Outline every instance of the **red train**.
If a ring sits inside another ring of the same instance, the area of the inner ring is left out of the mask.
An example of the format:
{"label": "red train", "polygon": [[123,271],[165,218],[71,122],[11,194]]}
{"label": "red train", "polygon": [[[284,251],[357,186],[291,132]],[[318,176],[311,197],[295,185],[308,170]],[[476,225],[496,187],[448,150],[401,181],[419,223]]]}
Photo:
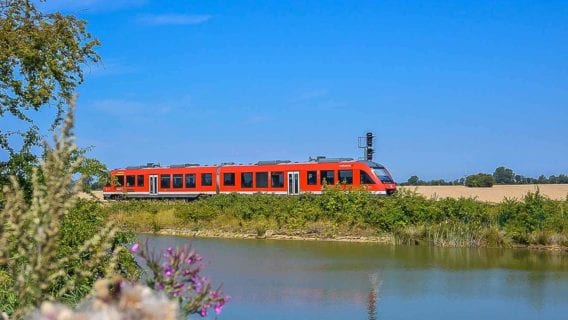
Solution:
{"label": "red train", "polygon": [[105,199],[135,198],[152,199],[191,199],[203,195],[211,195],[221,193],[232,193],[251,194],[256,192],[289,195],[297,195],[301,193],[321,193],[323,184],[331,185],[340,184],[340,187],[345,189],[362,187],[375,194],[389,195],[395,192],[397,187],[391,175],[385,167],[377,163],[370,161],[355,160],[347,158],[331,158],[319,157],[316,159],[301,163],[286,161],[262,161],[255,164],[244,165],[226,164],[210,166],[202,166],[195,164],[174,165],[167,167],[163,167],[150,163],[146,166],[132,167],[112,170],[111,175],[113,177],[111,185],[104,187],[103,194]]}

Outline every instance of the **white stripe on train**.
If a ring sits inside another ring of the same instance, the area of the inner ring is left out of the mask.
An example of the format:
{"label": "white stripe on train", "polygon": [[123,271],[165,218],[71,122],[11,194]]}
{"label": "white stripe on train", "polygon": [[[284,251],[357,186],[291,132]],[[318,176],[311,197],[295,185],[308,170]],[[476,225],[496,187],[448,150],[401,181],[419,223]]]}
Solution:
{"label": "white stripe on train", "polygon": [[[214,191],[209,191],[207,192],[160,192],[153,194],[148,193],[150,192],[103,192],[103,195],[105,198],[113,196],[130,197],[135,197],[140,198],[144,197],[149,198],[155,198],[167,196],[179,197],[190,196],[194,197],[201,195],[214,195],[218,193]],[[288,195],[288,192],[284,191],[274,191],[270,192],[264,191],[241,191],[237,192],[233,191],[220,191],[219,194],[232,194],[230,193],[246,194],[250,195],[258,193],[269,194],[284,195]],[[377,195],[385,195],[388,193],[385,191],[368,191],[371,193]],[[322,191],[307,191],[305,192],[299,192],[301,193],[322,194]]]}

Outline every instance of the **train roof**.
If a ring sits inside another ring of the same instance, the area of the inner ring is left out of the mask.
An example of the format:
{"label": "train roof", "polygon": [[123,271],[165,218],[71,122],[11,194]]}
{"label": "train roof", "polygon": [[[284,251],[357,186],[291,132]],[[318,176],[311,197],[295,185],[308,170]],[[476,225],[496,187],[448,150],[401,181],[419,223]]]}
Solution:
{"label": "train roof", "polygon": [[254,165],[259,166],[278,165],[301,164],[328,163],[354,163],[356,162],[363,163],[372,168],[383,167],[381,164],[367,160],[356,160],[352,158],[329,158],[321,156],[314,158],[310,158],[309,161],[303,162],[293,162],[290,160],[265,160],[247,164],[238,164],[231,162],[225,162],[220,164],[206,165],[202,165],[195,163],[174,164],[167,166],[162,166],[158,163],[147,163],[146,165],[130,166],[116,170],[125,170],[148,169],[153,169],[157,168],[164,169],[198,167],[208,167],[241,166],[249,166]]}

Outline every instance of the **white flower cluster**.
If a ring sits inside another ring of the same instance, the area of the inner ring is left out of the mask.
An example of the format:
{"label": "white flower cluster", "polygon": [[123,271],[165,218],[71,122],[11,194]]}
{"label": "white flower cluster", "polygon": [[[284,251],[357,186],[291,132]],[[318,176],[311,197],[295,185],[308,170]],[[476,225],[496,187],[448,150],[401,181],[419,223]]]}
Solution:
{"label": "white flower cluster", "polygon": [[117,278],[116,280],[100,280],[95,283],[95,292],[94,296],[81,303],[77,309],[71,309],[67,306],[44,301],[41,308],[31,315],[31,320],[93,320],[97,319],[104,320],[171,320],[178,319],[180,314],[177,303],[168,299],[163,293],[156,292],[145,286],[138,284],[132,284]]}

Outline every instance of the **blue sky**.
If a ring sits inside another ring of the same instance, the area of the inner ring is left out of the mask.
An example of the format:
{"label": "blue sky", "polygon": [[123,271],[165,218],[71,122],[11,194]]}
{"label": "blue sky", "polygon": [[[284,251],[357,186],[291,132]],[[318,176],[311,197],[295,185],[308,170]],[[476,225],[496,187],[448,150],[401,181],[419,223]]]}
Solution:
{"label": "blue sky", "polygon": [[424,179],[455,179],[467,174],[492,171],[502,164],[528,176],[568,173],[568,3],[564,1],[218,1],[66,0],[52,2],[47,6],[75,14],[89,21],[88,30],[103,43],[99,50],[103,63],[88,67],[86,81],[79,89],[77,124],[78,144],[96,146],[91,154],[113,168],[152,162],[165,164],[192,162],[205,163],[235,162],[246,163],[272,159],[304,160],[313,155],[358,157],[357,138],[369,129],[377,135],[377,160],[387,166],[399,182],[414,174]]}

